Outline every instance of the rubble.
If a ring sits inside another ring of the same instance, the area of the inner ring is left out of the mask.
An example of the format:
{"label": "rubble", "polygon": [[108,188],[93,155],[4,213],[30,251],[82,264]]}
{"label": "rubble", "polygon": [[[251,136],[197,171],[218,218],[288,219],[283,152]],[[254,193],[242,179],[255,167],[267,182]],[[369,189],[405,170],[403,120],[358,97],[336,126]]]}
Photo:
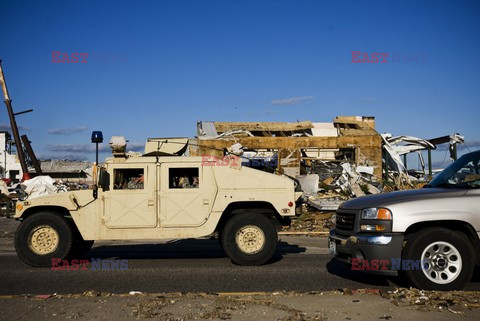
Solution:
{"label": "rubble", "polygon": [[[456,133],[451,135],[434,138],[428,140],[411,136],[392,136],[392,134],[387,133],[381,135],[383,142],[383,148],[385,152],[384,159],[385,179],[392,181],[397,189],[402,189],[415,188],[418,183],[427,181],[431,178],[435,171],[432,167],[431,151],[437,149],[438,144],[449,144],[450,157],[452,161],[457,159],[457,144],[464,144],[464,137]],[[414,170],[408,170],[406,162],[406,155],[415,151],[418,155],[418,160],[422,167],[420,171]],[[425,168],[426,164],[421,152],[425,150],[428,151],[428,176]],[[440,171],[441,169],[435,170]]]}
{"label": "rubble", "polygon": [[23,185],[28,199],[32,199],[51,194],[56,193],[58,190],[57,186],[55,186],[56,182],[51,177],[47,176],[39,176],[25,181],[20,185]]}
{"label": "rubble", "polygon": [[[335,223],[335,211],[316,211],[311,209],[309,210],[304,210],[303,214],[296,219],[292,220],[292,224],[288,227],[284,227],[282,231],[285,232],[292,232],[296,233],[303,232],[301,233],[316,232],[314,233],[323,232],[328,233]],[[320,234],[316,234],[312,233],[311,236],[323,236]]]}
{"label": "rubble", "polygon": [[[145,293],[133,296],[128,293],[115,294],[93,291],[88,291],[83,294],[68,294],[4,296],[0,298],[2,306],[8,306],[4,314],[7,320],[15,317],[28,303],[30,311],[36,311],[36,319],[41,320],[63,319],[83,317],[87,319],[105,319],[105,315],[112,319],[126,319],[130,320],[149,319],[174,320],[335,320],[398,320],[419,318],[429,320],[478,319],[480,309],[474,302],[479,293],[463,291],[437,293],[424,291],[421,302],[432,302],[427,304],[415,304],[406,299],[410,294],[420,291],[405,289],[392,290],[368,289],[346,289],[335,291],[315,292],[290,292],[284,291],[272,292],[206,293],[202,292],[192,293]],[[405,296],[403,304],[395,304],[390,296],[395,296],[395,291]]]}
{"label": "rubble", "polygon": [[42,175],[44,176],[37,176],[33,178],[12,186],[12,191],[9,192],[10,196],[23,200],[28,199],[32,199],[56,193],[65,192],[73,190],[87,189],[91,187],[87,184],[83,184],[74,182],[64,182],[61,180],[57,182],[49,176]]}
{"label": "rubble", "polygon": [[[305,163],[309,167],[312,160],[345,161],[350,162],[357,166],[365,166],[372,167],[377,178],[381,179],[382,138],[375,130],[374,117],[362,116],[339,116],[329,123],[320,123],[305,121],[291,123],[281,122],[221,122],[201,121],[197,123],[197,139],[190,144],[189,151],[190,156],[200,156],[207,155],[219,157],[223,157],[226,150],[235,143],[241,144],[245,151],[252,151],[271,156],[275,155],[276,160],[275,167],[278,174],[286,174],[293,177],[306,173],[302,172],[301,163]],[[321,181],[327,177],[320,177]]]}
{"label": "rubble", "polygon": [[366,166],[356,166],[347,162],[340,163],[321,161],[311,161],[310,166],[305,166],[305,171],[310,174],[298,177],[304,193],[304,198],[307,204],[317,210],[324,211],[330,211],[335,210],[339,207],[341,203],[353,197],[363,196],[369,194],[375,194],[380,193],[379,184],[373,174],[373,168]]}
{"label": "rubble", "polygon": [[448,311],[452,313],[463,313],[467,310],[476,309],[480,309],[480,292],[476,291],[450,291],[446,292],[440,291],[426,291],[413,288],[408,289],[404,288],[399,288],[388,292],[391,303],[397,306],[414,306],[418,309],[424,311],[430,311],[434,310],[441,311]]}

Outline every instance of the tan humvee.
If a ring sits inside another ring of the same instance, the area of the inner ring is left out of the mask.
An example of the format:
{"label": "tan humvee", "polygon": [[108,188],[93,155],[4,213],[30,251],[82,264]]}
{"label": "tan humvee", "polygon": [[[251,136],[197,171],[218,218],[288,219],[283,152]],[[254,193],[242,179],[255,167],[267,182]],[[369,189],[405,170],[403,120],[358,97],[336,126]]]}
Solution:
{"label": "tan humvee", "polygon": [[[233,262],[243,265],[261,265],[272,257],[276,247],[278,226],[289,224],[289,218],[298,213],[301,192],[295,192],[294,183],[291,179],[239,165],[238,158],[220,163],[200,157],[167,156],[163,153],[150,152],[143,155],[122,155],[107,159],[104,167],[100,172],[98,191],[92,194],[92,190],[81,190],[55,194],[18,202],[15,218],[22,221],[15,236],[15,244],[18,255],[26,263],[32,266],[51,266],[52,258],[66,259],[85,254],[91,247],[94,241],[107,240],[144,240],[194,238],[218,234],[223,249]],[[146,150],[152,147],[147,143]]]}

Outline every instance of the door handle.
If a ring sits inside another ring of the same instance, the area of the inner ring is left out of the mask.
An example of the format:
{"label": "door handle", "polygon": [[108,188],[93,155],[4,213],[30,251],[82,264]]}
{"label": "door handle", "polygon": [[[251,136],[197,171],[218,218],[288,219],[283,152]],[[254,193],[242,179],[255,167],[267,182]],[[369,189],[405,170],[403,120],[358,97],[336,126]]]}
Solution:
{"label": "door handle", "polygon": [[149,200],[148,203],[149,208],[150,206],[154,206],[155,204],[153,200]]}
{"label": "door handle", "polygon": [[203,205],[209,205],[209,200],[208,199],[204,199],[203,201]]}

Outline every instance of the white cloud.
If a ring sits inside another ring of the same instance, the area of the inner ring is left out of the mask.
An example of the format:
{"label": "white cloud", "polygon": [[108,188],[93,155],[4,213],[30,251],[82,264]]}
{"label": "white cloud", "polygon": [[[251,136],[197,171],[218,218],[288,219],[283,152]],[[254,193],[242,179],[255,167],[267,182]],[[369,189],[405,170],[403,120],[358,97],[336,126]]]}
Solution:
{"label": "white cloud", "polygon": [[47,150],[48,150],[52,152],[75,153],[90,153],[94,151],[95,151],[95,146],[92,144],[47,144],[46,146]]}
{"label": "white cloud", "polygon": [[49,134],[56,135],[71,135],[80,132],[86,131],[87,129],[87,127],[81,126],[80,127],[70,128],[66,128],[62,129],[58,128],[50,129],[48,131]]}
{"label": "white cloud", "polygon": [[293,97],[289,98],[279,99],[272,100],[272,105],[295,105],[308,101],[313,100],[316,98],[313,96],[300,96],[298,97]]}
{"label": "white cloud", "polygon": [[[51,152],[60,153],[69,153],[90,154],[95,152],[95,144],[47,144],[46,149]],[[127,145],[127,151],[143,152],[144,148],[144,143],[128,142]],[[109,144],[104,143],[99,145],[99,152],[111,152],[111,148],[110,148]]]}
{"label": "white cloud", "polygon": [[59,160],[80,161],[87,161],[88,159],[89,158],[85,155],[81,154],[54,154],[56,153],[50,154],[45,154],[39,153],[41,154],[37,154],[37,158],[42,161],[53,160]]}
{"label": "white cloud", "polygon": [[[0,123],[0,131],[6,131],[11,132],[11,129],[10,124],[4,123]],[[22,126],[17,124],[17,129],[18,127],[19,131],[30,131],[30,128]]]}

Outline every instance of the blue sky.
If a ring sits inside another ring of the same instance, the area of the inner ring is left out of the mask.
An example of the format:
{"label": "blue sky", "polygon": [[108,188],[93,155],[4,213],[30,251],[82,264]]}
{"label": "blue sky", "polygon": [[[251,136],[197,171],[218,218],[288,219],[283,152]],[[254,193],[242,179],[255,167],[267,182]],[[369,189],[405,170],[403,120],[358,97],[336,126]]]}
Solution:
{"label": "blue sky", "polygon": [[[93,159],[90,143],[91,130],[102,130],[107,142],[112,135],[125,135],[133,147],[141,145],[147,137],[195,136],[197,120],[232,121],[288,121],[307,120],[328,122],[338,115],[375,115],[378,132],[431,138],[458,132],[465,136],[471,150],[480,148],[480,58],[480,3],[475,1],[123,1],[25,1],[1,0],[0,5],[0,55],[15,111],[34,108],[34,113],[17,116],[21,131],[29,136],[35,150],[41,157],[72,157]],[[389,63],[352,63],[352,51],[389,53]],[[87,63],[52,63],[52,50],[69,54],[88,53]],[[422,58],[417,62],[392,62],[392,55]],[[3,128],[9,121],[4,107],[0,120]],[[444,151],[436,153],[436,160],[443,160]]]}

